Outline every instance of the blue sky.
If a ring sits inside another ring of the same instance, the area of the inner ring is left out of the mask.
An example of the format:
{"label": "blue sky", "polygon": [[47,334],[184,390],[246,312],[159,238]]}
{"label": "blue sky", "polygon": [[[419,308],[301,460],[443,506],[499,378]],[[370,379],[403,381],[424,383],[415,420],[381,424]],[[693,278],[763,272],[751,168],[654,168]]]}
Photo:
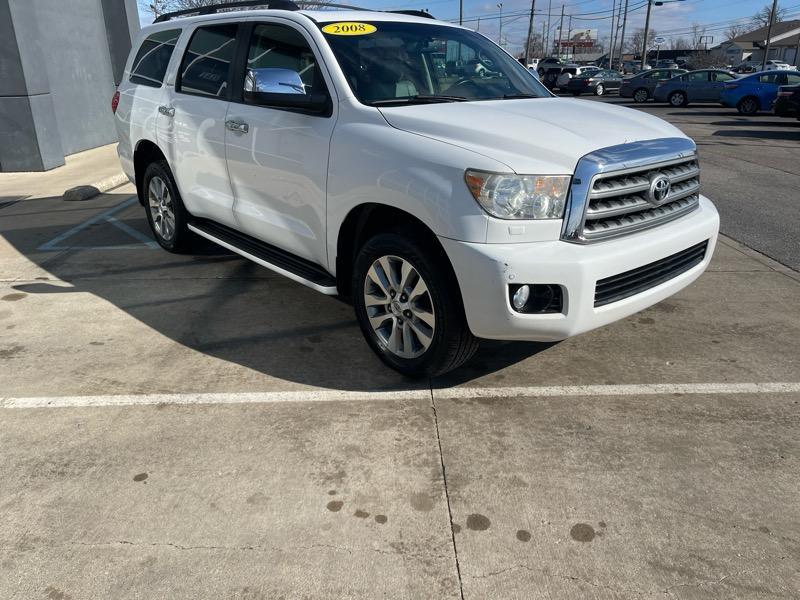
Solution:
{"label": "blue sky", "polygon": [[[766,4],[767,0],[685,0],[671,2],[659,7],[652,7],[651,28],[668,38],[684,37],[689,39],[692,24],[696,22],[707,27],[706,34],[714,37],[709,47],[725,40],[725,31],[730,24],[748,22],[751,16]],[[563,3],[566,15],[573,14],[572,29],[598,29],[600,37],[608,36],[611,26],[611,11],[614,0],[570,0]],[[359,0],[337,0],[341,2],[376,9],[427,9],[440,20],[458,20],[459,5],[457,0]],[[527,32],[528,22],[526,11],[530,11],[530,0],[503,0],[503,38],[511,52],[521,49]],[[477,17],[481,18],[479,30],[487,36],[498,39],[500,10],[496,5],[498,1],[464,0],[465,26],[478,27]],[[646,0],[628,0],[630,13],[626,30],[627,41],[635,30],[644,26]],[[547,18],[548,0],[536,0],[536,13],[534,29],[540,33]],[[550,23],[552,31],[559,23],[562,0],[550,0],[552,4]],[[788,9],[789,18],[800,18],[800,0],[787,0],[780,5]],[[142,15],[143,23],[149,21],[148,16]],[[565,18],[564,29],[566,35],[568,19]]]}

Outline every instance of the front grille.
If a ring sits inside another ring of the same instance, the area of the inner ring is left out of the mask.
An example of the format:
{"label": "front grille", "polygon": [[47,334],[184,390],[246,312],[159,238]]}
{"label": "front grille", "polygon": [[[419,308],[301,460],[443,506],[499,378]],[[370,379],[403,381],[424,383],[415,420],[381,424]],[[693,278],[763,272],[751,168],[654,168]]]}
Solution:
{"label": "front grille", "polygon": [[[628,170],[605,173],[595,176],[590,187],[581,237],[587,241],[595,241],[637,231],[658,225],[679,217],[693,210],[699,205],[700,171],[696,156]],[[656,206],[647,199],[652,176],[662,174],[669,178],[671,186],[669,194],[664,202]]]}
{"label": "front grille", "polygon": [[637,294],[667,281],[689,270],[702,262],[705,256],[708,240],[687,249],[662,259],[623,273],[602,279],[596,282],[594,307],[606,305]]}

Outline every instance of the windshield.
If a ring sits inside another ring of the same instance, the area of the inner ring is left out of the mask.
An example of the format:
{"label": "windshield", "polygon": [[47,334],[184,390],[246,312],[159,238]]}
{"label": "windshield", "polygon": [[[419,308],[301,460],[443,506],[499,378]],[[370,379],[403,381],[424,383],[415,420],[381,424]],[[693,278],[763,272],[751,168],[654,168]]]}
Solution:
{"label": "windshield", "polygon": [[343,35],[336,33],[337,24],[320,24],[321,28],[355,95],[363,104],[389,106],[416,103],[496,99],[527,97],[550,97],[551,95],[525,67],[483,36],[468,30],[434,24],[387,22],[364,23],[366,33]]}

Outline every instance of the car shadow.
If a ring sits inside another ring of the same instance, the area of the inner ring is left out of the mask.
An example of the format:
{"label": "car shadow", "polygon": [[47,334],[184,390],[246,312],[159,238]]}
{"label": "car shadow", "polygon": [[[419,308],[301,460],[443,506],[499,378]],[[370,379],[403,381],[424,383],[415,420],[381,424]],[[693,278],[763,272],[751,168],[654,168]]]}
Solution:
{"label": "car shadow", "polygon": [[[111,194],[83,203],[67,203],[55,198],[18,202],[2,211],[2,238],[29,261],[44,270],[43,277],[22,279],[18,273],[5,274],[21,280],[11,286],[14,290],[32,295],[90,294],[104,300],[161,335],[189,349],[279,379],[317,387],[359,391],[409,389],[425,383],[403,377],[382,364],[366,344],[348,302],[319,293],[261,267],[210,242],[198,239],[190,254],[171,254],[151,244],[152,237],[141,206],[130,203],[131,194]],[[551,345],[487,342],[471,361],[453,375],[451,381],[462,383],[499,371],[547,349]],[[145,355],[150,351],[138,339],[118,339],[112,343],[129,344]],[[102,219],[85,228],[81,225],[128,203],[107,222]],[[104,329],[86,307],[85,327]],[[135,336],[139,328],[125,326],[125,335]],[[103,350],[114,352],[108,343]]]}
{"label": "car shadow", "polygon": [[760,120],[755,122],[748,120],[715,121],[709,123],[709,125],[722,127],[735,126],[756,126],[779,127],[783,128],[790,127],[800,128],[800,123],[787,118],[788,119],[776,120]]}
{"label": "car shadow", "polygon": [[759,130],[722,130],[714,132],[712,136],[723,137],[752,138],[774,140],[796,140],[800,139],[800,128],[793,126],[788,130],[761,129]]}

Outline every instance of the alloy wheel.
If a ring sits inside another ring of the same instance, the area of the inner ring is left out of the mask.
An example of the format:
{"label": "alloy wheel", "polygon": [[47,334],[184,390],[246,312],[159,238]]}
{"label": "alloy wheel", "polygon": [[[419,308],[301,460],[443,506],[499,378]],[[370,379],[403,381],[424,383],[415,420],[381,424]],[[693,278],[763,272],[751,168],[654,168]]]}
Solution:
{"label": "alloy wheel", "polygon": [[154,230],[164,241],[169,241],[175,236],[175,215],[173,201],[170,193],[165,181],[160,176],[153,176],[150,180],[148,188],[148,199]]}
{"label": "alloy wheel", "polygon": [[381,344],[391,353],[401,358],[410,359],[417,358],[427,351],[433,340],[436,324],[432,298],[428,286],[416,268],[405,259],[396,256],[386,255],[375,260],[367,272],[363,290],[366,312],[371,327]]}
{"label": "alloy wheel", "polygon": [[684,103],[684,96],[681,92],[676,92],[670,96],[670,102],[673,106],[678,107],[682,106]]}
{"label": "alloy wheel", "polygon": [[598,84],[596,88],[596,95],[600,96],[603,95],[605,90],[603,85],[602,84]]}
{"label": "alloy wheel", "polygon": [[641,103],[645,102],[648,98],[648,93],[645,89],[640,89],[635,92],[634,96],[634,100],[639,103]]}

